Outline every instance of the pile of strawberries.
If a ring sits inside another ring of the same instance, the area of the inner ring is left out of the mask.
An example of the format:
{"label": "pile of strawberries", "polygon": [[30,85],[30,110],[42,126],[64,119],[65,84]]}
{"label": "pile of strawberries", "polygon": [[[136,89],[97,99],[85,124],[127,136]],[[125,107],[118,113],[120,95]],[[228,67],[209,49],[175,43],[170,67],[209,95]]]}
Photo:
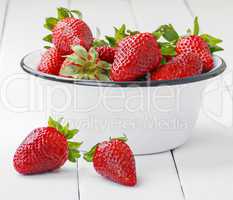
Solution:
{"label": "pile of strawberries", "polygon": [[[119,28],[115,28],[115,36],[107,36],[103,39],[95,38],[87,24],[82,20],[82,16],[80,12],[76,10],[69,10],[65,8],[57,8],[58,18],[51,17],[46,19],[45,28],[49,29],[52,33],[46,36],[44,40],[52,43],[52,47],[47,47],[48,49],[42,56],[38,69],[40,71],[49,74],[79,79],[97,80],[126,81],[132,81],[139,80],[146,76],[148,80],[174,80],[193,76],[208,72],[213,69],[214,63],[212,55],[214,52],[224,50],[217,45],[223,41],[207,34],[199,34],[199,26],[197,17],[195,18],[193,32],[189,28],[185,36],[180,36],[171,24],[162,25],[152,33],[127,30],[125,24]],[[74,18],[75,14],[79,18]]]}

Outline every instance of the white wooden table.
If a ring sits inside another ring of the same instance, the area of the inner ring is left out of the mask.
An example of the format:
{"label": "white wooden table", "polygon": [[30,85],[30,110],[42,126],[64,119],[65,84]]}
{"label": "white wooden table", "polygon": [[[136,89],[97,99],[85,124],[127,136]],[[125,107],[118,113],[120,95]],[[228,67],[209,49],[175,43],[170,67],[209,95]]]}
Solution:
{"label": "white wooden table", "polygon": [[[230,200],[233,196],[233,118],[232,113],[233,89],[232,72],[233,58],[232,54],[233,36],[232,22],[233,18],[233,1],[229,0],[220,1],[216,0],[156,0],[56,0],[41,0],[37,1],[27,0],[0,0],[0,85],[1,89],[0,108],[1,113],[0,118],[0,199],[8,200],[19,199],[29,200],[54,199],[58,200],[73,199],[89,200],[100,199],[104,200],[111,199],[138,199],[179,200],[185,199],[190,200]],[[95,173],[91,166],[81,161],[76,165],[67,163],[62,170],[50,174],[24,177],[17,174],[12,167],[12,157],[17,146],[32,128],[44,124],[47,116],[42,109],[37,109],[31,104],[30,99],[35,93],[30,86],[28,76],[19,68],[19,61],[25,54],[32,50],[41,48],[42,44],[41,38],[45,33],[42,26],[45,17],[54,15],[57,6],[64,6],[80,9],[84,14],[84,18],[94,31],[97,25],[104,34],[112,33],[112,25],[118,26],[124,21],[129,27],[151,32],[158,24],[170,22],[174,23],[178,30],[183,31],[192,21],[194,15],[199,15],[202,30],[220,36],[224,41],[225,52],[221,53],[228,65],[227,73],[209,85],[203,97],[202,111],[192,138],[189,142],[180,148],[173,151],[149,156],[136,157],[139,183],[135,188],[123,187],[104,180]]]}

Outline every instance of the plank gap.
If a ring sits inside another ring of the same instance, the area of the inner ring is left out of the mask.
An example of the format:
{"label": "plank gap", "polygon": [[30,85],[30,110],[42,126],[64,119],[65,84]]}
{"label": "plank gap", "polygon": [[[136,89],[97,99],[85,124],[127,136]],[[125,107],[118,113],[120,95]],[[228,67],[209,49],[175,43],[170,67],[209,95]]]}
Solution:
{"label": "plank gap", "polygon": [[1,28],[0,39],[0,52],[2,48],[2,43],[5,33],[5,28],[7,20],[8,12],[9,8],[10,0],[7,0],[5,4],[4,14],[3,19],[3,23]]}
{"label": "plank gap", "polygon": [[76,176],[77,182],[77,187],[78,195],[77,193],[78,199],[79,200],[81,200],[80,193],[80,187],[79,174],[79,164],[77,160],[77,178]]}
{"label": "plank gap", "polygon": [[134,27],[134,28],[138,29],[139,28],[136,16],[135,11],[132,4],[132,0],[127,0],[129,6],[129,10],[133,19]]}
{"label": "plank gap", "polygon": [[188,1],[189,0],[183,0],[183,2],[188,11],[192,18],[193,17],[194,18],[196,16]]}
{"label": "plank gap", "polygon": [[181,190],[184,200],[186,200],[186,198],[184,190],[180,176],[178,168],[174,155],[174,150],[169,151],[171,152],[171,154],[173,161],[176,172],[179,182]]}

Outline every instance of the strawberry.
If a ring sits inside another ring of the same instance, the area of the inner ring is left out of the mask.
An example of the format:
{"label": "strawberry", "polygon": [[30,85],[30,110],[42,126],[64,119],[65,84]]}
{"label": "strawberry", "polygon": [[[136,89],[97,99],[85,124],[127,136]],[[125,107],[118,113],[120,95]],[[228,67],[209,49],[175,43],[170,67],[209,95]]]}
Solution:
{"label": "strawberry", "polygon": [[72,53],[71,46],[76,45],[81,45],[87,49],[89,49],[90,48],[93,41],[93,37],[92,33],[90,29],[86,23],[80,19],[74,17],[73,14],[78,14],[80,18],[81,17],[81,13],[79,11],[75,10],[69,10],[65,8],[58,8],[57,10],[58,14],[58,18],[47,18],[44,26],[51,31],[53,33],[48,35],[43,39],[48,42],[52,42],[63,55],[67,55],[71,53]]}
{"label": "strawberry", "polygon": [[84,154],[84,159],[89,162],[93,162],[93,165],[97,173],[98,173],[104,177],[117,183],[122,184],[128,186],[132,186],[136,185],[137,181],[136,173],[135,160],[132,152],[129,146],[125,143],[126,139],[126,137],[121,137],[123,138],[110,139],[110,141],[105,141],[96,145],[88,152]]}
{"label": "strawberry", "polygon": [[100,80],[109,80],[109,73],[111,65],[108,63],[104,61],[100,60],[99,56],[95,48],[92,48],[88,51],[83,47],[79,45],[75,46],[73,46],[72,49],[74,53],[68,56],[62,65],[59,75],[65,77],[69,77],[79,79]]}
{"label": "strawberry", "polygon": [[[190,52],[197,54],[200,58],[203,63],[203,72],[207,72],[214,68],[214,61],[212,55],[213,52],[224,50],[220,47],[216,46],[223,41],[207,34],[205,34],[199,35],[199,26],[198,19],[199,18],[195,17],[194,23],[194,27],[193,34],[189,28],[186,36],[182,36],[180,37],[175,30],[172,25],[163,25],[157,30],[157,34],[160,33],[166,40],[170,42],[170,47],[174,46],[174,55],[177,54],[189,53]],[[171,47],[170,50],[172,50]]]}
{"label": "strawberry", "polygon": [[116,81],[128,81],[135,80],[139,78],[157,67],[160,63],[162,58],[160,50],[158,45],[156,39],[151,33],[139,33],[132,36],[128,36],[119,43],[112,66],[111,71],[111,80]]}
{"label": "strawberry", "polygon": [[166,64],[162,65],[154,71],[152,72],[151,76],[151,80],[172,80],[189,77],[201,74],[203,67],[203,66],[202,62],[197,54],[191,53],[182,53],[184,54],[179,54]]}
{"label": "strawberry", "polygon": [[48,126],[34,129],[24,140],[18,148],[14,156],[13,163],[14,167],[16,171],[22,174],[34,174],[46,172],[60,168],[68,159],[73,162],[76,162],[76,159],[80,157],[80,153],[77,149],[80,147],[81,143],[67,141],[70,139],[79,131],[77,129],[69,130],[69,123],[63,126],[58,122],[49,117]]}
{"label": "strawberry", "polygon": [[43,54],[41,58],[40,63],[38,66],[38,70],[44,73],[55,75],[58,75],[62,64],[64,60],[64,59],[60,53],[57,49],[58,48],[53,47],[51,48],[50,48]]}
{"label": "strawberry", "polygon": [[[114,59],[115,53],[119,43],[125,38],[129,36],[135,35],[136,34],[140,32],[136,31],[133,31],[126,29],[125,23],[118,28],[114,27],[114,32],[115,30],[114,36],[105,36],[105,40],[103,39],[98,39],[99,36],[96,38],[94,40],[92,44],[93,47],[95,47],[99,55],[100,59],[108,62],[112,64]],[[98,29],[98,36],[99,34],[100,36],[100,31]]]}
{"label": "strawberry", "polygon": [[97,47],[96,50],[98,52],[99,56],[100,59],[105,61],[109,63],[113,63],[116,50],[116,49],[111,47],[105,46],[100,46],[102,47]]}
{"label": "strawberry", "polygon": [[214,63],[213,58],[207,43],[199,36],[197,35],[190,35],[192,36],[183,37],[177,42],[176,46],[176,50],[177,54],[179,54],[191,52],[198,54],[198,55],[201,59],[204,65],[203,70],[204,72],[208,72],[209,71],[214,67]]}

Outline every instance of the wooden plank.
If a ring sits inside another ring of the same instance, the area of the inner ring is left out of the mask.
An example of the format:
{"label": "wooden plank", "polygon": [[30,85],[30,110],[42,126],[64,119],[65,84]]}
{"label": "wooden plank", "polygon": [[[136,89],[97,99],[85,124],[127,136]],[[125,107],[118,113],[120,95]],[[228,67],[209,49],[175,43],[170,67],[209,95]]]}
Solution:
{"label": "wooden plank", "polygon": [[147,0],[146,2],[142,0],[131,0],[132,5],[132,9],[136,17],[137,21],[138,28],[142,31],[153,31],[158,28],[158,26],[163,24],[172,23],[175,27],[176,29],[182,33],[184,33],[189,26],[191,25],[192,21],[192,19],[184,5],[182,0],[175,0],[171,1],[167,0],[159,1],[159,2],[152,0]]}
{"label": "wooden plank", "polygon": [[[2,134],[0,134],[0,157],[2,162],[0,166],[1,176],[0,186],[3,199],[33,199],[37,200],[44,199],[55,199],[59,200],[70,199],[78,199],[78,195],[77,191],[78,186],[76,177],[77,171],[76,165],[68,164],[63,168],[56,172],[42,175],[30,176],[22,176],[17,174],[12,167],[12,157],[17,147],[25,136],[33,129],[46,124],[44,110],[34,110],[30,108],[30,99],[31,91],[28,86],[32,84],[25,73],[20,70],[19,63],[21,58],[27,53],[40,48],[44,45],[41,39],[46,32],[42,27],[45,16],[55,16],[55,8],[59,6],[67,6],[67,0],[46,1],[48,0],[33,1],[27,0],[11,0],[8,11],[4,37],[2,41],[2,51],[0,63],[1,100],[0,106],[1,114],[1,126]],[[25,106],[26,110],[17,111],[15,107],[10,107],[5,104],[7,98],[11,105]],[[3,86],[7,90],[7,94],[3,92]]]}
{"label": "wooden plank", "polygon": [[[170,152],[151,156],[139,157],[136,158],[139,178],[139,185],[135,188],[131,188],[123,187],[105,180],[97,175],[91,166],[83,161],[79,161],[79,175],[80,195],[82,200],[99,199],[97,198],[106,199],[136,199],[134,200],[145,198],[149,199],[152,197],[156,199],[183,199],[183,197],[174,165]],[[137,28],[138,23],[134,15],[138,14],[138,12],[134,12],[130,1],[124,0],[119,1],[109,0],[103,0],[100,4],[98,0],[87,1],[83,0],[77,1],[73,0],[70,6],[74,9],[80,9],[83,13],[85,21],[91,26],[92,30],[95,30],[95,26],[101,28],[102,35],[111,34],[113,31],[112,26],[118,26],[124,23],[131,28]],[[141,0],[142,9],[149,5],[143,5]],[[153,22],[151,21],[147,23]]]}
{"label": "wooden plank", "polygon": [[233,30],[228,27],[233,17],[232,9],[233,3],[232,1],[214,1],[208,0],[204,1],[198,0],[188,0],[189,5],[193,13],[199,17],[202,31],[215,35],[221,38],[225,41],[223,45],[225,51],[219,54],[226,60],[228,67],[227,72],[216,80],[212,80],[203,95],[203,100],[202,111],[195,130],[195,134],[189,143],[174,152],[175,159],[178,167],[181,180],[187,200],[206,199],[204,200],[230,199],[233,194],[233,160],[231,153],[233,150],[233,138],[232,134],[233,128],[233,114],[232,81],[233,77],[232,70],[231,47]]}
{"label": "wooden plank", "polygon": [[91,0],[87,1],[85,0],[81,0],[77,1],[73,0],[70,6],[74,9],[78,9],[83,13],[84,19],[91,28],[94,34],[97,26],[101,31],[103,37],[105,35],[112,34],[114,31],[113,26],[119,27],[120,25],[125,24],[130,28],[135,28],[135,22],[130,10],[130,5],[128,1],[126,0],[121,0],[116,2],[113,0],[102,0],[101,3],[97,0]]}
{"label": "wooden plank", "polygon": [[161,153],[161,154],[146,156],[140,156],[136,157],[137,170],[138,182],[137,186],[132,188],[119,185],[110,181],[106,180],[95,172],[92,164],[81,161],[79,163],[79,174],[80,192],[81,190],[80,196],[82,200],[101,199],[105,200],[110,199],[114,200],[123,199],[132,199],[136,200],[145,199],[156,199],[167,200],[172,199],[176,200],[183,199],[176,173],[173,163],[172,159],[169,153]]}

